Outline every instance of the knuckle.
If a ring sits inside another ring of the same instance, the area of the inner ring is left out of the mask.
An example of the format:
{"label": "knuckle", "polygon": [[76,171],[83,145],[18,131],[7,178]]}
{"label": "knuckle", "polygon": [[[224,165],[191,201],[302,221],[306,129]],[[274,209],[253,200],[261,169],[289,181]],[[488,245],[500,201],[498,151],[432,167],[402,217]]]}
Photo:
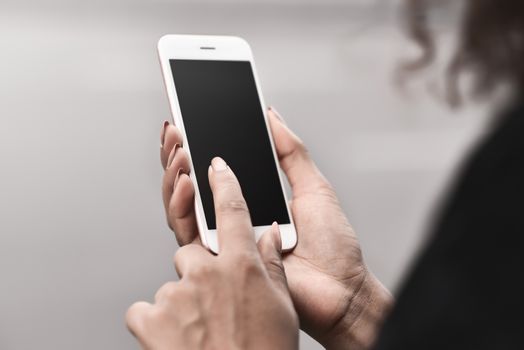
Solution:
{"label": "knuckle", "polygon": [[172,184],[170,180],[170,175],[167,170],[166,170],[163,175],[161,190],[164,196],[170,196],[172,193],[173,187],[172,189]]}
{"label": "knuckle", "polygon": [[168,314],[167,310],[163,307],[156,307],[147,312],[144,316],[144,327],[152,328],[156,328],[155,325],[162,324],[164,319],[166,319]]}
{"label": "knuckle", "polygon": [[326,179],[322,177],[318,180],[317,188],[318,187],[319,192],[320,192],[326,195],[331,195],[335,196],[336,195],[335,190],[331,183]]}
{"label": "knuckle", "polygon": [[189,271],[189,276],[195,278],[204,279],[212,275],[214,271],[214,269],[212,265],[208,264],[199,264],[192,267],[194,268]]}
{"label": "knuckle", "polygon": [[244,265],[239,268],[239,272],[240,276],[242,276],[244,280],[252,281],[254,280],[258,280],[266,276],[266,274],[264,270],[260,264],[253,263],[249,263]]}
{"label": "knuckle", "polygon": [[232,199],[221,202],[219,204],[217,207],[217,211],[222,214],[237,213],[247,213],[250,211],[249,210],[246,203],[244,199],[243,198],[241,199]]}
{"label": "knuckle", "polygon": [[191,254],[190,253],[189,251],[192,247],[190,245],[186,245],[184,246],[180,246],[176,251],[173,256],[173,261],[175,265],[186,259],[187,256]]}
{"label": "knuckle", "polygon": [[125,319],[127,327],[134,333],[138,332],[142,327],[143,321],[147,316],[146,310],[146,306],[144,302],[136,302],[129,307],[126,313]]}
{"label": "knuckle", "polygon": [[283,265],[281,261],[275,258],[271,258],[273,259],[268,259],[265,263],[266,270],[269,276],[270,276],[274,279],[276,279],[285,278],[285,274]]}
{"label": "knuckle", "polygon": [[261,263],[257,257],[257,256],[249,252],[244,251],[235,253],[232,257],[231,263],[238,272],[243,275],[249,275],[254,276],[262,272]]}
{"label": "knuckle", "polygon": [[183,283],[180,287],[177,292],[177,300],[184,304],[191,303],[195,297],[196,291],[193,284],[189,283]]}
{"label": "knuckle", "polygon": [[171,124],[167,127],[167,129],[165,135],[165,143],[172,142],[177,142],[182,143],[181,132],[175,125]]}
{"label": "knuckle", "polygon": [[179,152],[179,156],[181,160],[182,164],[189,164],[189,157],[187,152],[185,148],[181,147],[178,151]]}
{"label": "knuckle", "polygon": [[197,244],[190,243],[185,245],[181,245],[174,254],[173,259],[174,264],[177,265],[186,261],[189,261],[191,257],[196,256],[199,251],[200,250],[204,249],[204,248]]}
{"label": "knuckle", "polygon": [[309,150],[305,144],[302,140],[303,139],[298,139],[297,141],[296,148],[297,152],[301,153],[303,155],[309,155]]}
{"label": "knuckle", "polygon": [[308,158],[309,156],[309,151],[305,144],[301,139],[297,138],[294,141],[294,146],[288,155],[288,158],[294,159],[301,158]]}
{"label": "knuckle", "polygon": [[173,130],[176,136],[176,138],[180,145],[181,147],[183,144],[183,139],[181,130],[177,127],[178,126],[173,125]]}
{"label": "knuckle", "polygon": [[173,300],[177,299],[179,295],[178,291],[179,291],[175,282],[169,282],[166,284],[165,291],[165,298],[169,300]]}
{"label": "knuckle", "polygon": [[216,188],[218,192],[222,194],[233,193],[240,193],[240,187],[238,182],[236,178],[233,174],[222,174],[224,175],[217,176],[216,183]]}
{"label": "knuckle", "polygon": [[257,255],[250,251],[244,250],[238,250],[240,251],[236,251],[233,255],[235,261],[239,263],[241,263],[245,265],[258,264],[258,260]]}
{"label": "knuckle", "polygon": [[180,171],[183,173],[189,173],[190,169],[189,168],[189,161],[188,157],[183,148],[178,148],[174,157],[172,163],[170,167],[174,173]]}
{"label": "knuckle", "polygon": [[133,303],[128,309],[126,315],[126,322],[129,326],[133,325],[135,320],[141,316],[140,312],[138,311],[137,306],[138,303]]}
{"label": "knuckle", "polygon": [[265,264],[268,271],[281,273],[284,270],[282,262],[279,259],[275,258],[270,258],[266,260]]}
{"label": "knuckle", "polygon": [[326,179],[322,178],[321,177],[316,184],[312,184],[315,186],[317,195],[323,196],[324,197],[328,200],[334,204],[339,205],[338,196],[337,198],[336,192],[334,188]]}
{"label": "knuckle", "polygon": [[175,215],[175,209],[174,205],[170,203],[166,209],[166,221],[167,225],[172,232],[176,234],[177,228],[177,221]]}
{"label": "knuckle", "polygon": [[171,231],[175,232],[175,226],[171,219],[172,215],[172,210],[170,207],[167,212],[166,221],[168,226]]}
{"label": "knuckle", "polygon": [[162,286],[159,290],[157,294],[158,298],[164,298],[169,300],[176,299],[178,295],[178,286],[176,282],[168,282]]}
{"label": "knuckle", "polygon": [[175,266],[179,264],[180,260],[184,259],[183,258],[182,254],[183,254],[182,250],[184,247],[185,246],[180,246],[175,252],[173,255],[172,259],[173,263]]}

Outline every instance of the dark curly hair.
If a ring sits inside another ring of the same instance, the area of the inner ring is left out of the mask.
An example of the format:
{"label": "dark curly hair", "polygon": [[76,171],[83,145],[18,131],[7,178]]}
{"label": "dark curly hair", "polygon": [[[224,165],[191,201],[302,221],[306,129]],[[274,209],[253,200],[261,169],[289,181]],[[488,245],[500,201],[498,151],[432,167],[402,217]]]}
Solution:
{"label": "dark curly hair", "polygon": [[[449,102],[456,105],[460,103],[460,96],[457,85],[460,74],[466,71],[472,72],[475,78],[473,95],[482,96],[491,93],[500,83],[508,83],[522,95],[524,91],[524,0],[463,0],[464,10],[460,30],[459,45],[447,69],[447,94]],[[428,21],[428,13],[431,6],[438,5],[439,0],[406,0],[407,29],[411,38],[423,48],[423,54],[417,60],[407,63],[405,68],[410,71],[417,70],[427,66],[433,62],[436,50],[432,33]]]}

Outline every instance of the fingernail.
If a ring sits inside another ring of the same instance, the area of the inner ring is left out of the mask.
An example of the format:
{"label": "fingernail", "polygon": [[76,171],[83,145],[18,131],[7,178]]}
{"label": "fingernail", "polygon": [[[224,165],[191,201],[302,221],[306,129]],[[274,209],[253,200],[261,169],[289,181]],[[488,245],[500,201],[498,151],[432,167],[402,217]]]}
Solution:
{"label": "fingernail", "polygon": [[176,154],[177,149],[181,146],[177,143],[178,144],[175,144],[169,156],[167,165],[166,169],[170,167],[173,161]]}
{"label": "fingernail", "polygon": [[161,133],[161,147],[163,147],[164,143],[166,130],[169,125],[170,125],[169,121],[165,120],[163,124],[163,127]]}
{"label": "fingernail", "polygon": [[212,160],[211,164],[213,171],[219,172],[222,171],[226,170],[228,166],[227,165],[225,161],[221,158],[220,157],[216,157]]}
{"label": "fingernail", "polygon": [[276,247],[278,252],[281,253],[282,253],[282,245],[280,232],[278,223],[276,221],[272,223],[272,230],[274,235],[276,235],[275,237],[275,241],[277,245]]}
{"label": "fingernail", "polygon": [[283,118],[279,112],[272,106],[270,106],[269,109],[270,110],[272,111],[279,121],[280,121],[284,124],[286,124],[285,120]]}
{"label": "fingernail", "polygon": [[181,167],[177,172],[175,178],[173,187],[173,191],[175,190],[177,185],[179,181],[180,176],[183,170]]}

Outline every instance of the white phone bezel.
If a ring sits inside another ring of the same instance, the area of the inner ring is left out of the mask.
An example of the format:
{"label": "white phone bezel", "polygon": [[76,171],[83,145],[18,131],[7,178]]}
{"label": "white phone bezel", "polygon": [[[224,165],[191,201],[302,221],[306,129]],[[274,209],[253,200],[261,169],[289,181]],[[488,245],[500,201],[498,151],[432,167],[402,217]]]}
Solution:
{"label": "white phone bezel", "polygon": [[[165,35],[158,41],[158,52],[164,80],[173,119],[183,136],[184,147],[188,154],[190,162],[190,177],[195,187],[195,208],[197,225],[203,245],[215,253],[219,251],[217,235],[216,230],[208,230],[199,190],[194,171],[190,148],[183,121],[170,65],[170,59],[243,61],[249,61],[252,68],[258,93],[275,162],[277,166],[281,188],[286,203],[286,207],[290,220],[290,224],[279,224],[283,251],[288,251],[294,248],[297,242],[297,236],[293,218],[290,211],[277,156],[267,116],[265,103],[262,95],[253,57],[249,44],[242,38],[230,36],[175,35]],[[257,241],[265,231],[269,229],[270,225],[254,227],[255,237]]]}

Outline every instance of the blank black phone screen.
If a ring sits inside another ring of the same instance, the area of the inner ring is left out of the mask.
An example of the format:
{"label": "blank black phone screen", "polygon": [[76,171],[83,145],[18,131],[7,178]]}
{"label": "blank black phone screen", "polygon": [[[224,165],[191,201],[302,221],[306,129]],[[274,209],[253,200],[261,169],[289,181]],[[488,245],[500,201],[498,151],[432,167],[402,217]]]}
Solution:
{"label": "blank black phone screen", "polygon": [[170,63],[195,173],[206,219],[208,229],[216,229],[216,221],[212,194],[208,179],[208,168],[212,159],[216,156],[222,157],[237,176],[250,211],[253,226],[269,225],[275,221],[282,225],[290,222],[276,164],[274,158],[261,104],[258,94],[251,64],[247,61],[192,60],[172,59]]}

